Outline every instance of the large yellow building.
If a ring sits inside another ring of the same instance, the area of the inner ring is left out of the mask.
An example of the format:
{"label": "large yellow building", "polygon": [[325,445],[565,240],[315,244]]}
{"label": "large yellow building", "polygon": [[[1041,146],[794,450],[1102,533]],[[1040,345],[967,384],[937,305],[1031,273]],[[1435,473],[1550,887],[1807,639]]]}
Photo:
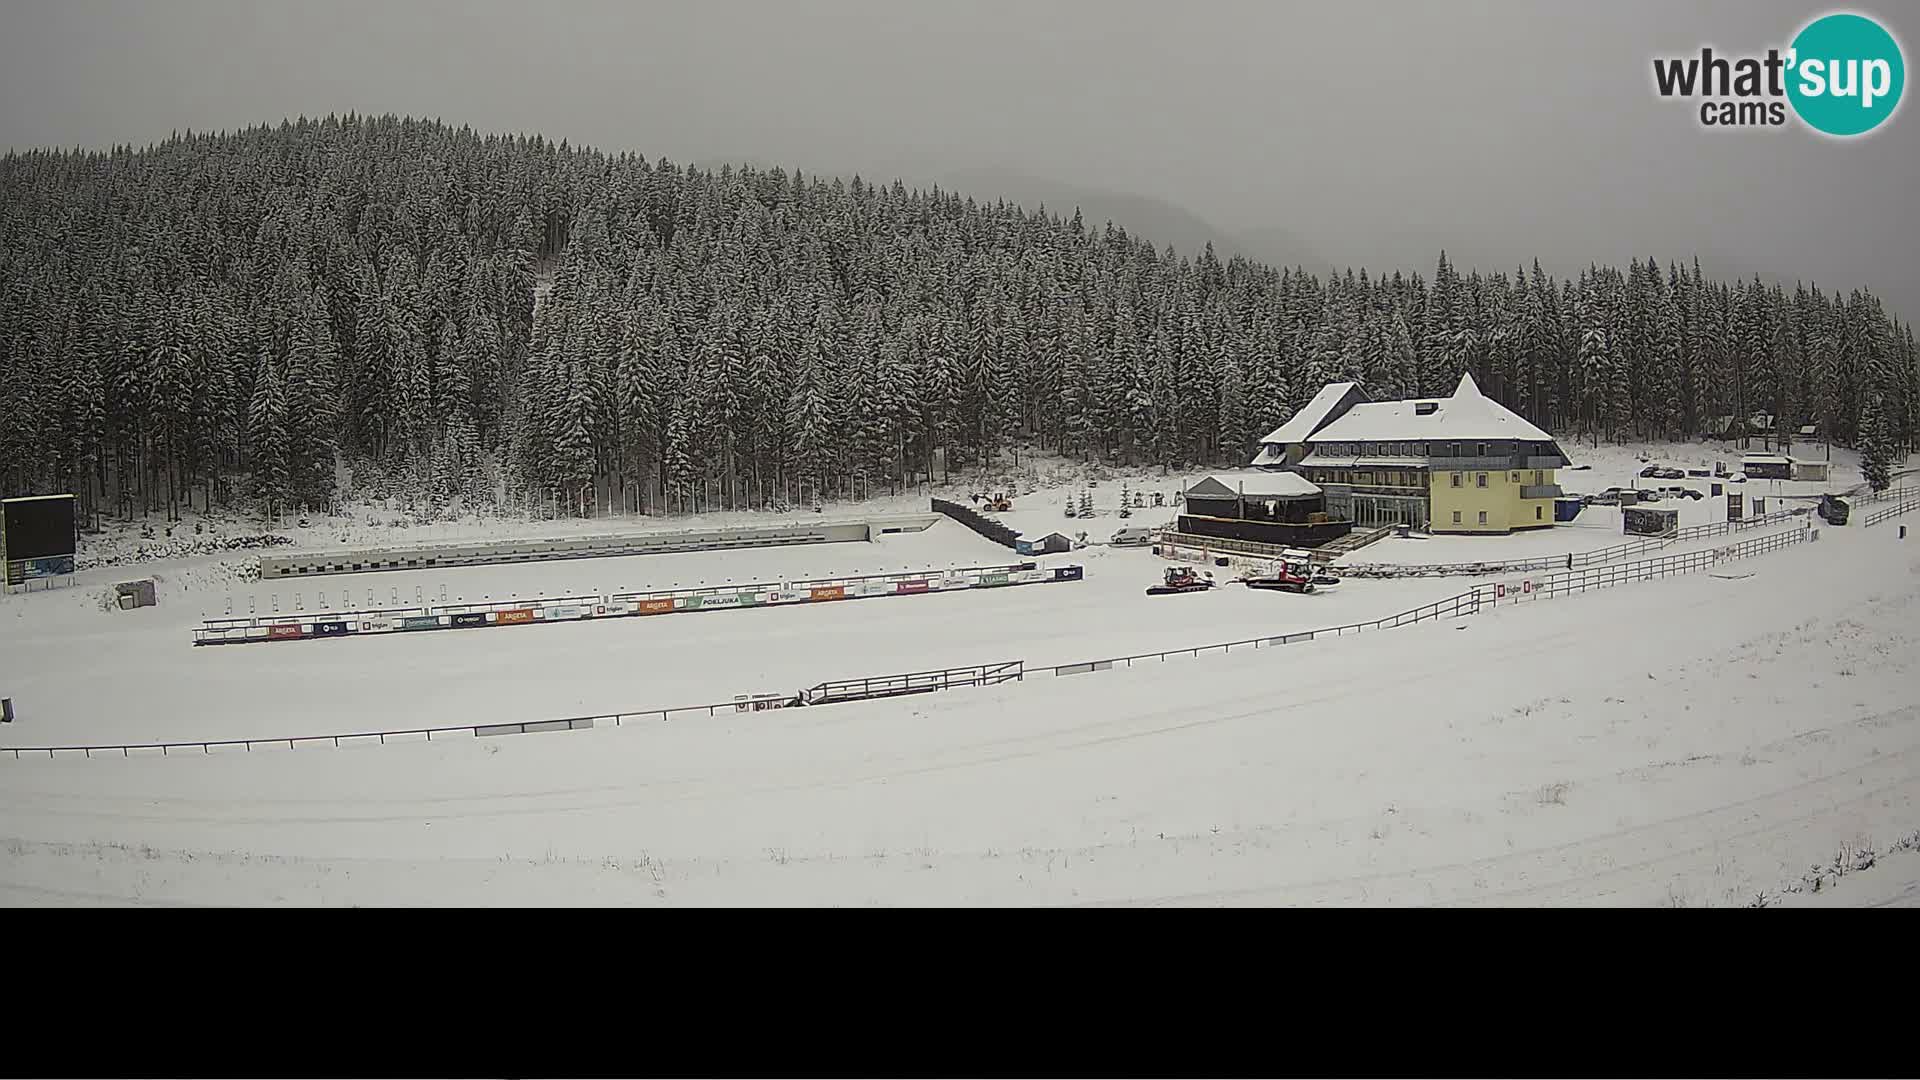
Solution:
{"label": "large yellow building", "polygon": [[1328,515],[1364,528],[1399,523],[1435,533],[1502,533],[1554,525],[1554,500],[1561,495],[1554,472],[1569,463],[1552,436],[1481,393],[1470,375],[1463,375],[1452,397],[1370,403],[1354,383],[1330,384],[1283,426],[1268,436],[1253,466],[1294,472],[1324,490]]}

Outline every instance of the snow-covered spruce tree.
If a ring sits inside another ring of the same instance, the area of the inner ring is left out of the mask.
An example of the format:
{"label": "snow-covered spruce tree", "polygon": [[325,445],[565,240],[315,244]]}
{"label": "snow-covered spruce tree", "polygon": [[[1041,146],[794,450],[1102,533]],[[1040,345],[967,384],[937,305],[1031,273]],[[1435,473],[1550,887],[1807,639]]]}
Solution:
{"label": "snow-covered spruce tree", "polygon": [[1891,484],[1891,464],[1893,460],[1893,446],[1882,395],[1877,393],[1868,393],[1861,416],[1860,449],[1862,475],[1875,493],[1885,490]]}
{"label": "snow-covered spruce tree", "polygon": [[[1473,371],[1485,392],[1544,426],[1605,437],[1701,436],[1738,410],[1805,420],[1846,445],[1858,442],[1871,387],[1897,449],[1920,435],[1920,390],[1906,328],[1873,294],[1715,282],[1681,251],[1666,265],[1591,266],[1579,281],[1440,260],[1431,274],[1357,267],[1329,275],[1159,247],[1120,226],[946,193],[753,169],[710,170],[391,117],[346,116],[166,141],[142,152],[9,154],[0,164],[0,450],[0,493],[77,488],[119,513],[218,502],[223,478],[256,471],[253,403],[264,380],[285,398],[286,497],[331,489],[334,451],[352,465],[376,458],[390,475],[487,476],[504,455],[520,489],[580,480],[595,499],[658,505],[672,471],[684,504],[758,503],[794,484],[802,369],[831,431],[872,425],[859,456],[845,438],[818,448],[813,489],[844,492],[855,465],[878,478],[985,459],[1024,442],[1148,462],[1233,459],[1235,431],[1257,440],[1330,381],[1357,376],[1374,395],[1448,394],[1461,371]],[[332,352],[319,413],[301,408],[295,327]],[[1581,350],[1593,320],[1595,311],[1608,362],[1594,370]],[[866,309],[880,313],[864,351],[854,345]]]}

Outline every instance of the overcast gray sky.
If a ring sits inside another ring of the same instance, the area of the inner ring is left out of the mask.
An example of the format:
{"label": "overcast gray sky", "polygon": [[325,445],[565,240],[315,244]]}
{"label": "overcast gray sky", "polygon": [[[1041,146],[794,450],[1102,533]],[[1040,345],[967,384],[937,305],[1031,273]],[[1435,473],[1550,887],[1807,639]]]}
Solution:
{"label": "overcast gray sky", "polygon": [[[481,130],[522,131],[681,161],[748,160],[914,181],[1003,172],[1167,201],[1268,257],[1430,269],[1440,245],[1463,261],[1505,268],[1536,254],[1561,273],[1590,261],[1701,256],[1712,272],[1816,279],[1830,287],[1873,286],[1906,318],[1920,314],[1919,116],[1910,103],[1875,135],[1843,144],[1797,129],[1705,131],[1690,106],[1652,95],[1651,57],[1781,45],[1822,6],[1776,0],[1434,2],[1130,0],[839,0],[655,2],[619,0],[0,0],[0,144],[11,146],[145,144],[178,129],[218,129],[351,110],[435,116]],[[1908,44],[1920,40],[1920,5],[1866,6]]]}

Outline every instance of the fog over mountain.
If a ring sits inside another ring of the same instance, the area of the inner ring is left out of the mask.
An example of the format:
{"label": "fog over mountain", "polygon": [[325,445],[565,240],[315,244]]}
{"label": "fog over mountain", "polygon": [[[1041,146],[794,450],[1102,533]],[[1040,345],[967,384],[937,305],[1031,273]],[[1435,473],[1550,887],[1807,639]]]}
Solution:
{"label": "fog over mountain", "polygon": [[[176,130],[232,129],[291,116],[353,111],[437,117],[483,131],[521,131],[681,161],[745,154],[764,161],[981,186],[966,194],[1081,203],[1087,215],[1184,249],[1207,240],[1282,263],[1432,269],[1442,246],[1457,265],[1505,269],[1537,255],[1563,275],[1591,262],[1701,257],[1719,277],[1760,274],[1847,289],[1870,286],[1903,315],[1920,310],[1920,216],[1911,212],[1920,130],[1910,108],[1866,140],[1830,141],[1803,130],[1703,130],[1691,106],[1653,93],[1650,60],[1700,49],[1762,53],[1819,12],[1793,0],[1575,5],[1513,0],[1202,3],[1070,0],[1042,5],[990,0],[959,5],[881,0],[632,4],[619,0],[427,0],[298,4],[283,0],[104,0],[10,5],[0,39],[0,146],[145,145]],[[1920,24],[1907,6],[1881,12],[1897,34]]]}

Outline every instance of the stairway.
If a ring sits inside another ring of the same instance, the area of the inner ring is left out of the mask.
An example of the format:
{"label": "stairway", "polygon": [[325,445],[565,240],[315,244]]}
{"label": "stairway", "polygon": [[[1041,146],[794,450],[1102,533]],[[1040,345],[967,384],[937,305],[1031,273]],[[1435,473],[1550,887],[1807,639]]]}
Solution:
{"label": "stairway", "polygon": [[1316,554],[1324,554],[1331,558],[1337,558],[1342,555],[1361,549],[1392,534],[1396,526],[1386,525],[1365,532],[1353,531],[1316,549]]}

